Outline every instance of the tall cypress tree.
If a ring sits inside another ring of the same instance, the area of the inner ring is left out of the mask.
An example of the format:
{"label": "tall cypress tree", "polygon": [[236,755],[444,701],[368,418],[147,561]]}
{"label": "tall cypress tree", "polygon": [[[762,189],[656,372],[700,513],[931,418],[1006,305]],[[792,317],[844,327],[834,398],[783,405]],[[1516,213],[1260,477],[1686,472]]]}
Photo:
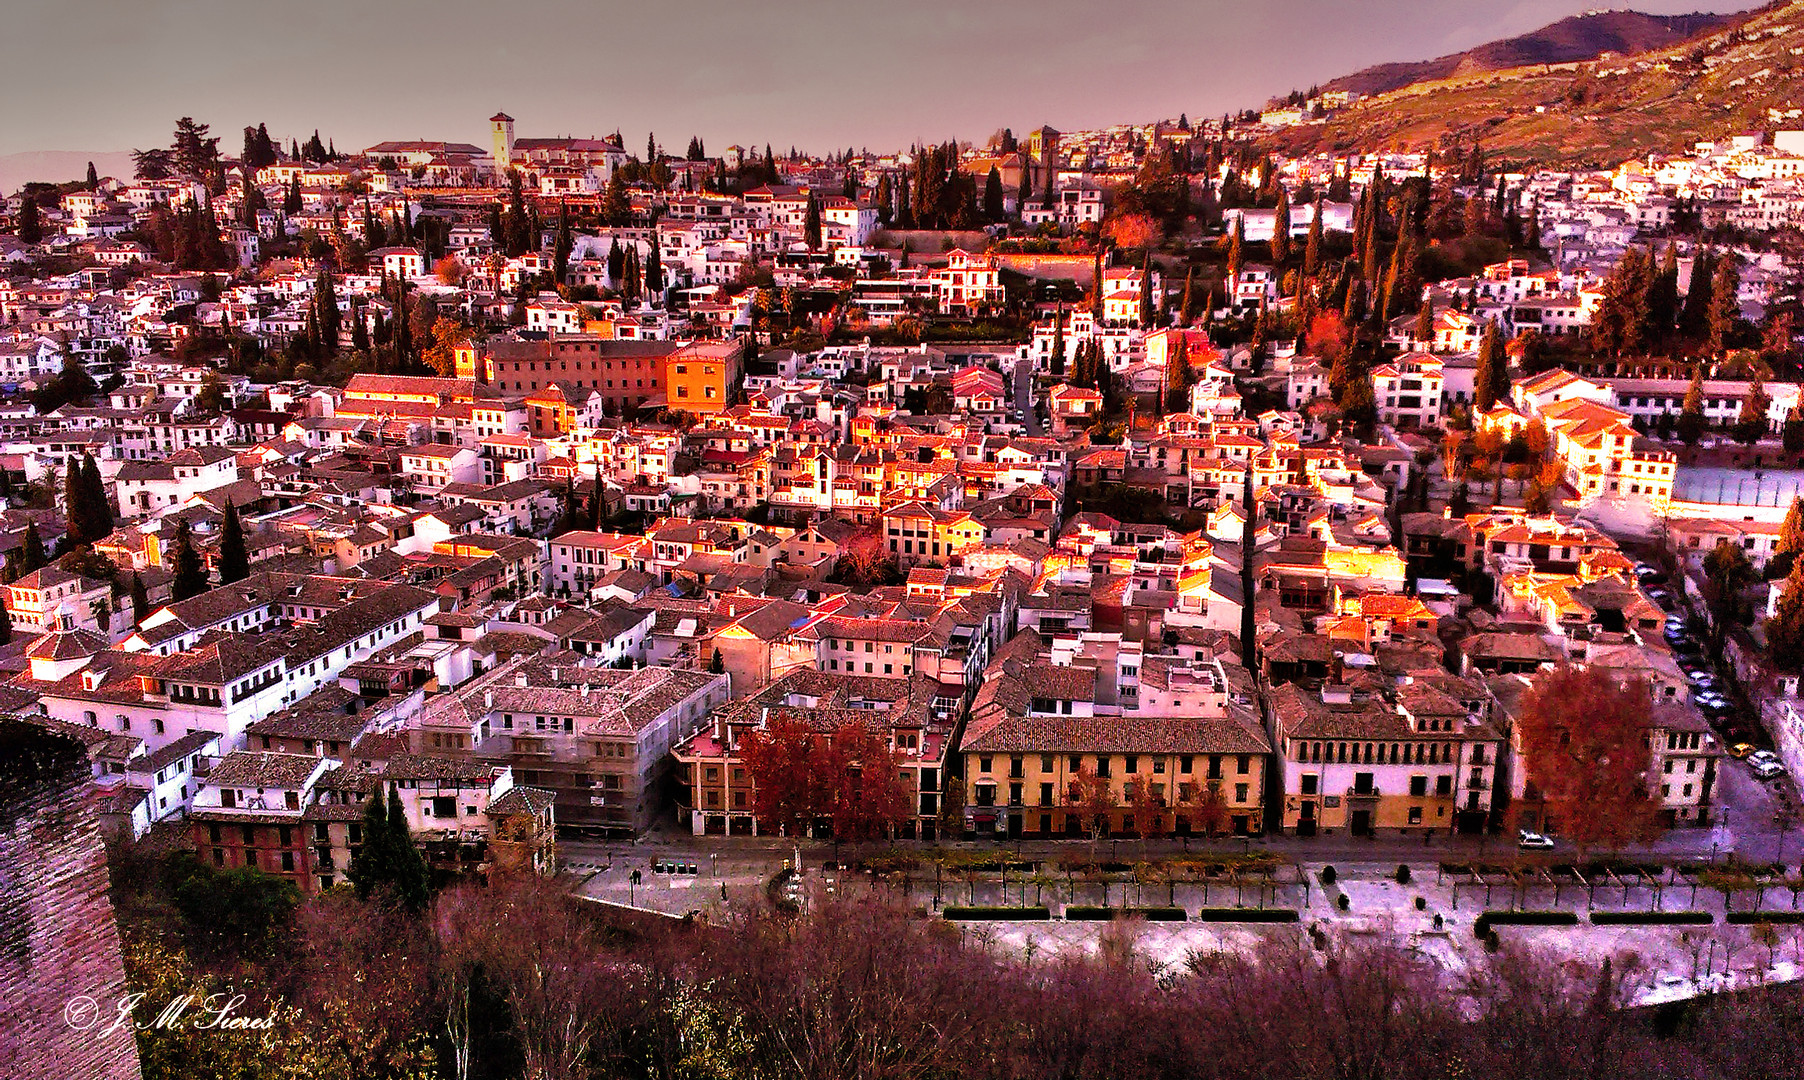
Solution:
{"label": "tall cypress tree", "polygon": [[1288,190],[1280,183],[1274,221],[1274,225],[1270,248],[1275,271],[1280,271],[1290,255],[1290,209],[1291,205]]}
{"label": "tall cypress tree", "polygon": [[80,464],[74,456],[67,458],[64,486],[64,507],[66,532],[73,543],[80,544],[92,542],[89,536],[87,497]]}
{"label": "tall cypress tree", "polygon": [[130,597],[134,626],[139,625],[151,614],[151,607],[146,586],[140,574],[134,572],[130,589]]}
{"label": "tall cypress tree", "polygon": [[1496,322],[1487,325],[1481,340],[1475,376],[1475,395],[1477,411],[1486,413],[1500,400],[1508,397],[1510,381],[1507,364],[1507,358]]}
{"label": "tall cypress tree", "polygon": [[821,206],[815,193],[811,188],[806,199],[804,223],[804,240],[810,252],[818,251],[822,245]]}
{"label": "tall cypress tree", "polygon": [[22,574],[28,574],[46,565],[49,559],[35,521],[29,521],[23,543],[23,552],[20,568]]}
{"label": "tall cypress tree", "polygon": [[1313,205],[1313,216],[1307,235],[1303,265],[1303,273],[1305,277],[1314,277],[1319,271],[1321,264],[1321,247],[1323,235],[1323,199],[1318,196]]}
{"label": "tall cypress tree", "polygon": [[1005,215],[1003,189],[1002,181],[997,167],[992,166],[986,179],[983,200],[983,212],[987,221],[993,223],[1002,221]]}
{"label": "tall cypress tree", "polygon": [[113,517],[112,506],[106,495],[104,483],[93,455],[84,454],[82,469],[82,484],[84,495],[84,503],[91,542],[97,542],[109,536],[113,529]]}
{"label": "tall cypress tree", "polygon": [[209,579],[202,559],[194,544],[189,522],[184,518],[177,527],[173,560],[174,574],[172,585],[172,598],[178,602],[206,592],[209,586]]}
{"label": "tall cypress tree", "polygon": [[1150,255],[1143,257],[1139,294],[1140,308],[1140,325],[1142,329],[1150,329],[1154,324],[1155,315],[1154,296],[1150,263]]}
{"label": "tall cypress tree", "polygon": [[224,511],[218,562],[220,585],[229,584],[249,577],[249,567],[247,547],[240,517],[232,501],[228,499]]}

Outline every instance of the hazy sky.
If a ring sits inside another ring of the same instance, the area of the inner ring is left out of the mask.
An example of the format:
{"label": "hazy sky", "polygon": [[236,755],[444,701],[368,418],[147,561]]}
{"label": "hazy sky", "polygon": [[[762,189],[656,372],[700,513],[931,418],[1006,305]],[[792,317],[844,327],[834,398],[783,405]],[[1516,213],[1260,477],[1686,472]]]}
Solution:
{"label": "hazy sky", "polygon": [[[674,153],[699,134],[713,153],[734,142],[822,151],[850,146],[889,150],[917,140],[984,139],[999,126],[1076,128],[1257,106],[1267,97],[1383,61],[1429,58],[1535,28],[1587,8],[1585,0],[748,0],[489,0],[137,0],[5,0],[5,99],[0,154],[37,150],[114,150],[168,144],[172,119],[185,114],[211,124],[228,153],[238,152],[241,127],[263,121],[281,141],[318,130],[344,151],[395,137],[488,143],[486,118],[501,109],[516,117],[518,136],[623,132],[629,151],[641,152],[649,129]],[[1664,12],[1745,9],[1748,0],[1639,0],[1637,10]]]}

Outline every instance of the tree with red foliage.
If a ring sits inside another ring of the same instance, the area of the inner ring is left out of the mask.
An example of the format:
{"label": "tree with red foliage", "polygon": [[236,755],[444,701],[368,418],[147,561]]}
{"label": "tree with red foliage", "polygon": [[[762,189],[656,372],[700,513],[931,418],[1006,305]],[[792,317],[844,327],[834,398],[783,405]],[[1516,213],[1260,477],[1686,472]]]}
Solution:
{"label": "tree with red foliage", "polygon": [[832,801],[823,781],[826,750],[812,726],[797,716],[784,712],[771,717],[764,726],[748,733],[740,742],[741,753],[753,784],[752,809],[761,831],[774,834],[780,831],[791,836],[803,835],[815,821],[831,812]]}
{"label": "tree with red foliage", "polygon": [[1151,781],[1137,777],[1125,783],[1126,802],[1130,808],[1128,817],[1134,830],[1142,839],[1155,839],[1163,836],[1167,831],[1167,815],[1163,794],[1155,795]]}
{"label": "tree with red foliage", "polygon": [[1081,768],[1072,776],[1066,792],[1065,809],[1067,814],[1075,817],[1089,834],[1093,842],[1108,829],[1112,812],[1118,804],[1109,780],[1094,773],[1087,768]]}
{"label": "tree with red foliage", "polygon": [[866,840],[886,835],[909,817],[910,795],[902,781],[900,765],[887,733],[859,720],[844,724],[832,734],[829,752],[817,757],[825,772],[820,784],[828,793],[834,836],[846,840]]}
{"label": "tree with red foliage", "polygon": [[1647,743],[1651,697],[1647,683],[1638,679],[1621,681],[1603,670],[1566,665],[1537,676],[1523,698],[1518,722],[1528,779],[1557,818],[1561,829],[1581,851],[1598,844],[1614,848],[1648,837],[1655,831],[1658,803],[1649,796],[1650,751]]}

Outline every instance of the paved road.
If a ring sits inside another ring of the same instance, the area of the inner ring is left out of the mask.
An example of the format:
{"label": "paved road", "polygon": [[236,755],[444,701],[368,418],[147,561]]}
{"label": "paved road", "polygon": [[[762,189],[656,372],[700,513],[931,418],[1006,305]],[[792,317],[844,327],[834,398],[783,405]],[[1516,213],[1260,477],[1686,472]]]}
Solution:
{"label": "paved road", "polygon": [[1014,383],[1015,405],[1022,416],[1027,434],[1031,436],[1040,436],[1042,432],[1033,395],[1036,382],[1033,361],[1030,359],[1018,360],[1014,368]]}

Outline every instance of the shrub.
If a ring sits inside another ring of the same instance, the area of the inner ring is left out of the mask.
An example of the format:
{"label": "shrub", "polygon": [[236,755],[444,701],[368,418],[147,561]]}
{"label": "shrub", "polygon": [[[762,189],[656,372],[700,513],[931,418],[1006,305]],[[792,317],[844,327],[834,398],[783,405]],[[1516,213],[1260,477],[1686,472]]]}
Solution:
{"label": "shrub", "polygon": [[1733,925],[1745,925],[1762,923],[1791,924],[1804,923],[1804,911],[1787,910],[1789,911],[1735,911],[1727,913],[1726,922]]}
{"label": "shrub", "polygon": [[1044,906],[949,906],[943,909],[942,915],[944,919],[958,921],[1045,921],[1051,918],[1050,909]]}
{"label": "shrub", "polygon": [[1293,909],[1202,908],[1196,916],[1197,921],[1214,922],[1294,923],[1300,920],[1299,913]]}
{"label": "shrub", "polygon": [[1347,895],[1343,893],[1339,895],[1337,902],[1339,911],[1345,912],[1350,910],[1350,901]]}
{"label": "shrub", "polygon": [[1426,901],[1425,897],[1417,896],[1415,899],[1415,908],[1419,911],[1426,911]]}
{"label": "shrub", "polygon": [[1566,911],[1504,911],[1485,911],[1474,923],[1475,937],[1484,938],[1493,925],[1573,926],[1579,923],[1578,913]]}
{"label": "shrub", "polygon": [[1400,864],[1397,869],[1395,875],[1395,879],[1398,884],[1408,885],[1411,880],[1411,874],[1410,867],[1406,864]]}
{"label": "shrub", "polygon": [[1337,879],[1336,869],[1331,865],[1324,867],[1320,874],[1320,880],[1323,885],[1333,885]]}
{"label": "shrub", "polygon": [[1671,924],[1710,924],[1714,922],[1713,914],[1705,911],[1689,911],[1667,912],[1658,911],[1642,912],[1631,911],[1617,912],[1600,912],[1591,913],[1591,922],[1595,925],[1648,925]]}

